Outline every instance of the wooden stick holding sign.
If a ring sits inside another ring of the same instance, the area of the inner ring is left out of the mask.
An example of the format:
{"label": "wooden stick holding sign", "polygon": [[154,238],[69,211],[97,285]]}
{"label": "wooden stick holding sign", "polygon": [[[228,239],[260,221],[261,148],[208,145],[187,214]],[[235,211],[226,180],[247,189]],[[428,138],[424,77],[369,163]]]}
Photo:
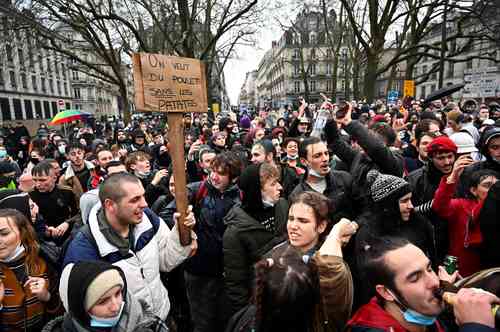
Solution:
{"label": "wooden stick holding sign", "polygon": [[[136,108],[140,111],[168,112],[169,140],[171,144],[171,155],[173,162],[173,174],[175,182],[175,197],[177,210],[181,215],[180,220],[185,220],[188,206],[184,152],[184,136],[183,113],[192,112],[207,112],[208,107],[206,89],[205,65],[196,59],[167,56],[158,54],[139,53],[133,55],[135,95]],[[181,244],[185,246],[191,244],[190,230],[180,221],[178,225]]]}

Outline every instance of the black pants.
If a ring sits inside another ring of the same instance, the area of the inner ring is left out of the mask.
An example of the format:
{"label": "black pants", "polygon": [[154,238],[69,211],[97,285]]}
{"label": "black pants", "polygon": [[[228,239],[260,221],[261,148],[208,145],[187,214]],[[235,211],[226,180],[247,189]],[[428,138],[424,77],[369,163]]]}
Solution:
{"label": "black pants", "polygon": [[224,331],[226,320],[226,300],[224,288],[224,279],[221,277],[199,276],[185,272],[185,281],[188,298],[190,305],[191,316],[194,328],[194,332],[217,332]]}

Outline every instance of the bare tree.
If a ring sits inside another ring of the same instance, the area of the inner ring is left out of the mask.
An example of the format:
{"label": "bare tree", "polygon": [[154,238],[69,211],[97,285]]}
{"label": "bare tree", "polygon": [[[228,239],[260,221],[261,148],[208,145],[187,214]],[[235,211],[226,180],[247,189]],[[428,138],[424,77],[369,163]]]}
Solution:
{"label": "bare tree", "polygon": [[[364,94],[371,101],[375,96],[375,81],[383,73],[389,70],[393,71],[396,65],[403,62],[407,63],[406,79],[415,79],[419,82],[427,80],[433,74],[440,71],[442,79],[445,64],[464,62],[474,59],[483,59],[497,61],[494,52],[489,52],[478,54],[470,54],[471,50],[484,42],[495,38],[491,28],[477,29],[478,18],[485,13],[484,8],[485,2],[491,5],[492,1],[478,2],[473,1],[431,0],[388,0],[382,3],[374,0],[368,0],[364,2],[358,2],[350,0],[341,0],[348,14],[350,25],[357,40],[361,45],[366,57]],[[416,75],[414,70],[415,66],[424,57],[437,60],[427,72]],[[440,42],[431,44],[427,42],[431,34],[442,30],[446,32],[450,23],[454,27],[450,33],[444,35]],[[356,14],[364,3],[368,8],[368,22],[362,25]],[[393,52],[388,62],[381,63],[381,56],[388,48]],[[396,38],[388,40],[393,31]],[[493,30],[498,28],[498,23]]]}
{"label": "bare tree", "polygon": [[[211,97],[211,84],[222,76],[222,71],[227,60],[234,54],[236,45],[254,43],[252,36],[259,27],[259,16],[269,3],[257,6],[257,0],[249,1],[221,0],[176,0],[122,0],[118,1],[88,0],[32,0],[29,10],[14,6],[0,9],[24,22],[38,33],[40,47],[58,52],[79,65],[78,69],[94,77],[101,79],[117,86],[124,101],[124,117],[127,122],[130,117],[128,104],[127,79],[122,72],[122,64],[127,63],[132,52],[159,52],[165,54],[196,58],[205,61],[209,85],[208,92]],[[92,63],[70,47],[79,42],[86,43],[97,55],[98,62]],[[67,29],[71,30],[77,35],[77,42],[68,36]]]}

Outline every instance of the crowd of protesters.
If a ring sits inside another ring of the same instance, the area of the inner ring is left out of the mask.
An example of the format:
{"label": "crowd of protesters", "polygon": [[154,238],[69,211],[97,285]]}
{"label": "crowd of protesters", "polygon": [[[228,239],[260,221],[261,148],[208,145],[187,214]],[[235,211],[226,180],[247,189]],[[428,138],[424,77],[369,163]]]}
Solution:
{"label": "crowd of protesters", "polygon": [[[22,123],[0,129],[0,331],[167,331],[192,332],[345,331],[494,331],[500,328],[491,308],[500,302],[500,107],[496,102],[473,109],[445,99],[426,104],[416,101],[396,104],[355,102],[334,104],[325,98],[324,103],[308,105],[304,98],[284,109],[220,114],[184,114],[184,142],[169,142],[165,116],[143,114],[127,124],[118,119],[77,123],[60,130],[43,125],[31,135]],[[177,211],[170,144],[184,144],[189,207],[184,219]],[[179,222],[191,231],[191,243],[182,246],[179,236]],[[452,307],[440,295],[445,286],[456,292]],[[456,261],[455,271],[443,265],[451,256]]]}

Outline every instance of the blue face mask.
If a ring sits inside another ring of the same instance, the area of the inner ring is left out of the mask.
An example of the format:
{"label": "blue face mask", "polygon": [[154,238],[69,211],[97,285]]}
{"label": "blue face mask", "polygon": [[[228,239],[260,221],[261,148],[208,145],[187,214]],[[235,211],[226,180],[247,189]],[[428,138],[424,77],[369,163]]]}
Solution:
{"label": "blue face mask", "polygon": [[[391,292],[391,294],[395,299],[403,314],[403,316],[406,322],[418,325],[424,326],[428,326],[433,325],[436,321],[436,316],[428,316],[420,313],[409,308],[405,305],[403,305],[399,299]],[[405,308],[407,308],[403,311],[401,310]]]}
{"label": "blue face mask", "polygon": [[433,325],[436,321],[436,317],[434,316],[430,316],[424,315],[411,309],[406,309],[403,314],[404,319],[408,322],[411,323],[424,326],[428,326]]}
{"label": "blue face mask", "polygon": [[7,151],[5,150],[0,150],[0,159],[5,159],[7,155]]}
{"label": "blue face mask", "polygon": [[121,317],[124,306],[124,302],[123,301],[119,312],[115,317],[107,318],[103,318],[94,316],[90,314],[89,315],[91,319],[90,322],[90,326],[93,327],[102,328],[106,328],[113,327],[117,325]]}

